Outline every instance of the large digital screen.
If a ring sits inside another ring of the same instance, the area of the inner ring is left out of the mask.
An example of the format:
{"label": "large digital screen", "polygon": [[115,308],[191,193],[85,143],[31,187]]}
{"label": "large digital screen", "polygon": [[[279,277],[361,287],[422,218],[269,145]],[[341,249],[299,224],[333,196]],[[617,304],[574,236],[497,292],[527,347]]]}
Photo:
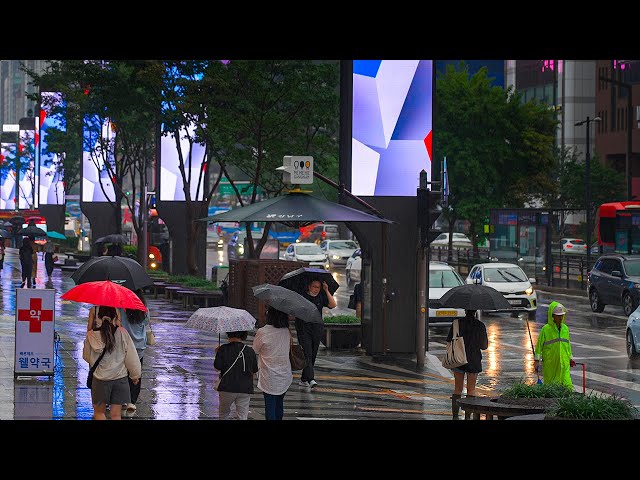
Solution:
{"label": "large digital screen", "polygon": [[82,202],[115,202],[115,190],[113,176],[116,168],[114,155],[115,149],[115,132],[112,124],[108,118],[102,118],[94,114],[94,116],[85,116],[83,134],[82,185]]}
{"label": "large digital screen", "polygon": [[433,60],[353,60],[352,142],[351,193],[363,196],[415,196],[419,183],[420,171],[424,169],[431,179],[432,140],[433,64]]}
{"label": "large digital screen", "polygon": [[[175,137],[169,133],[161,137],[160,146],[160,201],[185,201],[184,186],[179,167],[179,157]],[[193,138],[195,127],[191,125],[187,131],[181,134],[180,144],[185,166],[185,175],[189,182],[191,199],[201,201],[204,197],[204,186],[205,172],[200,176],[202,170],[205,151],[205,146],[194,142],[190,147],[189,139],[185,138],[186,134]]]}
{"label": "large digital screen", "polygon": [[19,142],[18,146],[20,167],[19,176],[18,201],[19,209],[34,209],[38,207],[38,198],[37,194],[38,184],[38,174],[36,150],[36,130],[34,118],[26,118],[23,120],[28,120],[29,128],[20,128],[19,133]]}
{"label": "large digital screen", "polygon": [[64,115],[65,102],[60,92],[41,92],[40,129],[39,135],[40,147],[38,152],[39,160],[39,203],[47,205],[63,205],[65,201],[63,163],[65,154],[61,152],[54,152],[50,150],[50,134],[49,129],[66,130]]}
{"label": "large digital screen", "polygon": [[3,142],[0,145],[0,209],[7,210],[15,210],[15,195],[16,177],[14,169],[17,143]]}

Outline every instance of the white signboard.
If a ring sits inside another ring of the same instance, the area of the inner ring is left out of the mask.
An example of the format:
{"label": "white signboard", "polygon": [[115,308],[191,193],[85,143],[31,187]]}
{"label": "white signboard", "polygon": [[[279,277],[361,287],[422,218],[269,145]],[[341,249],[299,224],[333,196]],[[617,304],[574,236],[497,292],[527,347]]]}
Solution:
{"label": "white signboard", "polygon": [[283,178],[283,182],[291,184],[313,184],[313,156],[283,156],[283,166],[277,169],[284,171]]}
{"label": "white signboard", "polygon": [[55,306],[55,289],[33,289],[17,288],[16,293],[15,348],[14,377],[21,375],[48,375],[53,376],[54,368],[54,334]]}

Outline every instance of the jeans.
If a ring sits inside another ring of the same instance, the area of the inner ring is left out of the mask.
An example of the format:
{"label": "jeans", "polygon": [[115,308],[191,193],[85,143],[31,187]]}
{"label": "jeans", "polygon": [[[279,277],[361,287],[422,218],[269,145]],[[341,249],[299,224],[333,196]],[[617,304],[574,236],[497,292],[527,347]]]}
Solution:
{"label": "jeans", "polygon": [[280,395],[273,395],[263,392],[264,399],[265,403],[265,416],[266,420],[282,420],[284,413],[284,399],[286,392]]}

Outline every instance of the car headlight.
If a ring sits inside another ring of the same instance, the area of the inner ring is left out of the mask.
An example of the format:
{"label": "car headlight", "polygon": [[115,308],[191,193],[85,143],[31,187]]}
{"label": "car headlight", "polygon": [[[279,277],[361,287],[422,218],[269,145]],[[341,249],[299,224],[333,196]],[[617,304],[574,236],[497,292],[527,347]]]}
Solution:
{"label": "car headlight", "polygon": [[339,260],[341,257],[337,255],[332,255],[332,258],[335,260]]}
{"label": "car headlight", "polygon": [[532,295],[534,291],[535,290],[531,287],[528,287],[525,291],[526,294],[528,295]]}
{"label": "car headlight", "polygon": [[241,243],[241,245],[238,245],[238,250],[239,254],[243,254],[244,252],[244,247]]}

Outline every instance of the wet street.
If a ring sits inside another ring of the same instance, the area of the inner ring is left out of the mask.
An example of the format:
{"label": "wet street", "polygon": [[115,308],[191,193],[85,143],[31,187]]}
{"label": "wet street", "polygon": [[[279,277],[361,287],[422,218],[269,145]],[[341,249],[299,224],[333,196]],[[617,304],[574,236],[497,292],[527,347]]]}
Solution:
{"label": "wet street", "polygon": [[[321,345],[316,366],[317,387],[312,390],[298,386],[300,372],[294,372],[294,381],[285,398],[285,419],[400,419],[445,420],[450,418],[450,395],[453,389],[451,373],[441,367],[439,360],[444,352],[446,328],[431,327],[426,367],[417,370],[414,355],[368,356],[361,350],[329,350]],[[81,357],[89,305],[59,300],[59,296],[74,285],[69,273],[55,268],[51,281],[47,282],[43,262],[39,261],[37,288],[52,288],[56,291],[55,346],[55,365],[53,377],[13,377],[15,317],[15,288],[20,287],[20,274],[15,250],[7,249],[4,267],[0,274],[0,419],[91,419],[90,391],[85,387],[88,365]],[[146,349],[143,366],[142,389],[136,413],[130,419],[184,420],[217,419],[218,395],[214,388],[219,373],[213,368],[214,350],[218,343],[217,334],[186,328],[185,323],[193,311],[183,309],[181,304],[148,295],[149,308],[158,345]],[[567,306],[575,361],[586,363],[586,390],[620,394],[640,406],[640,389],[637,383],[640,367],[627,359],[624,344],[624,327],[626,320],[619,307],[607,307],[601,315],[591,313],[585,296],[544,293],[542,286],[538,292],[540,306],[536,320],[529,323],[534,344],[551,300],[559,300]],[[484,372],[478,376],[478,391],[485,396],[497,395],[512,382],[522,379],[536,381],[530,340],[525,320],[501,314],[483,316],[489,334],[490,346],[483,354]],[[351,313],[345,308],[351,290],[346,288],[343,274],[339,270],[335,276],[341,286],[337,293],[338,307],[330,313]],[[263,396],[257,389],[251,399],[249,418],[253,420],[265,419]],[[582,369],[573,368],[572,377],[576,390],[582,391]]]}

